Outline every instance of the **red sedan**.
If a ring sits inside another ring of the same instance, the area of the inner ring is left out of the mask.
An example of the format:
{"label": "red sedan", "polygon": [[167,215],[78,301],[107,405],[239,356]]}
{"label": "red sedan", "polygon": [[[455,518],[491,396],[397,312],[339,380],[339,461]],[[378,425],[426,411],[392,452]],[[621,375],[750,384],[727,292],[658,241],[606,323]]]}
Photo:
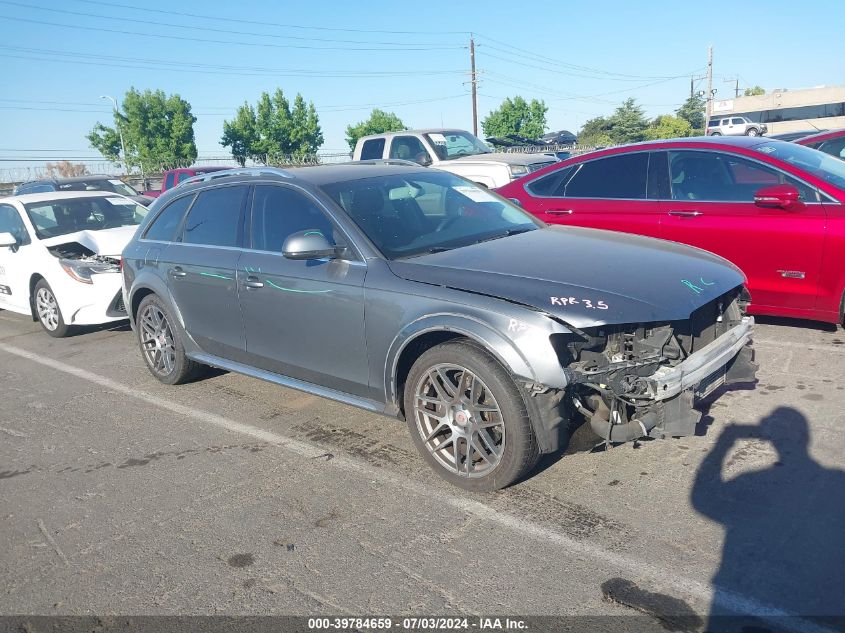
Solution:
{"label": "red sedan", "polygon": [[845,129],[827,131],[800,138],[794,142],[798,144],[813,148],[841,159],[845,160]]}
{"label": "red sedan", "polygon": [[715,253],[733,262],[746,274],[752,297],[751,313],[803,318],[836,323],[842,322],[845,305],[845,162],[804,146],[758,137],[708,137],[668,140],[622,146],[578,156],[542,169],[497,190],[499,194],[514,200],[545,222],[590,227],[647,235],[692,245]]}

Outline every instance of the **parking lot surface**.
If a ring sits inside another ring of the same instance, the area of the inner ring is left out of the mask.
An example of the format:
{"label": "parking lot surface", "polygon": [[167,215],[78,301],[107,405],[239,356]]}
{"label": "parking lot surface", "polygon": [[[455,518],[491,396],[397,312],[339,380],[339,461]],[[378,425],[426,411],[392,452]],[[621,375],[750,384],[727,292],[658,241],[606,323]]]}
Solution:
{"label": "parking lot surface", "polygon": [[27,318],[0,311],[0,573],[4,579],[0,603],[2,614],[546,614],[690,613],[703,619],[713,612],[751,611],[768,618],[789,614],[844,613],[842,544],[845,453],[845,334],[822,325],[772,320],[757,325],[755,341],[760,368],[757,388],[725,392],[709,410],[696,436],[549,457],[529,480],[496,494],[471,495],[442,482],[417,455],[403,423],[243,376],[219,372],[178,388],[161,385],[147,372],[128,326],[93,328],[67,339],[51,339]]}

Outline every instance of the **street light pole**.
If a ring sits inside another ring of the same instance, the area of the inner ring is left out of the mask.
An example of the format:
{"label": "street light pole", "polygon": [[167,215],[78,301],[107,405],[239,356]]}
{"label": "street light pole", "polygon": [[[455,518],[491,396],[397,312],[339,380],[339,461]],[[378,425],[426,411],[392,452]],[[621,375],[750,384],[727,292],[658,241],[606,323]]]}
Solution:
{"label": "street light pole", "polygon": [[[125,145],[119,116],[117,118],[117,126],[121,144],[121,148],[123,156],[123,160],[124,168],[129,172],[129,167],[127,163],[127,158]],[[99,97],[102,99],[106,99],[112,102],[115,114],[119,114],[118,106],[117,101],[114,97],[105,95]]]}

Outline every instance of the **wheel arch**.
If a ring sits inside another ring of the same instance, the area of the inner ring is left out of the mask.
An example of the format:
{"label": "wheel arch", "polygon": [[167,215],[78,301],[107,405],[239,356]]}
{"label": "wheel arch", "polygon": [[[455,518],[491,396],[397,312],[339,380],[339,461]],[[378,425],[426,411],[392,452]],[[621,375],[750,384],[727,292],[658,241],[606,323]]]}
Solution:
{"label": "wheel arch", "polygon": [[46,278],[37,271],[30,276],[28,288],[29,289],[28,296],[31,317],[33,321],[38,321],[35,308],[35,288],[40,280],[46,280]]}
{"label": "wheel arch", "polygon": [[404,383],[411,368],[418,357],[430,348],[450,340],[465,339],[476,342],[495,358],[500,364],[512,374],[530,381],[536,381],[536,375],[524,356],[511,342],[486,323],[466,315],[444,314],[437,314],[423,317],[411,323],[396,336],[390,346],[385,363],[385,392],[387,406],[400,415],[404,415]]}

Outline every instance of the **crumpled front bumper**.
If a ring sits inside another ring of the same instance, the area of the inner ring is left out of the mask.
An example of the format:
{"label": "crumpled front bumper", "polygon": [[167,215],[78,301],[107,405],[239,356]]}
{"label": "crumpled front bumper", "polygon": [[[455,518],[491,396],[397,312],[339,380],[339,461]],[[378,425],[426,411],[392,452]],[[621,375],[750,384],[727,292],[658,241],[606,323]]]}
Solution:
{"label": "crumpled front bumper", "polygon": [[[721,370],[725,371],[724,379],[720,379],[717,375],[707,388],[714,388],[720,384],[743,382],[751,382],[755,379],[757,366],[753,361],[753,349],[751,345],[754,322],[753,317],[745,316],[741,323],[716,339],[674,367],[664,367],[655,372],[649,379],[649,385],[655,400],[667,400],[688,389],[699,386],[704,380],[712,377]],[[740,361],[739,366],[733,371],[736,361]]]}

